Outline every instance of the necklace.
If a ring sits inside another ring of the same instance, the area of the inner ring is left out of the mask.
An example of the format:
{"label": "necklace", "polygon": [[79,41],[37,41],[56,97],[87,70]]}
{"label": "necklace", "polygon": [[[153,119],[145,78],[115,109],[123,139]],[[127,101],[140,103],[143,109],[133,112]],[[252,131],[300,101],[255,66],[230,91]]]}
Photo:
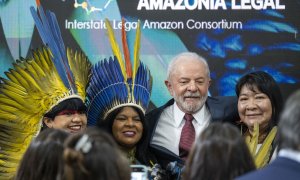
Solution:
{"label": "necklace", "polygon": [[129,160],[130,164],[135,164],[136,162],[135,153],[136,155],[136,148],[134,148],[130,150],[127,152],[127,159]]}

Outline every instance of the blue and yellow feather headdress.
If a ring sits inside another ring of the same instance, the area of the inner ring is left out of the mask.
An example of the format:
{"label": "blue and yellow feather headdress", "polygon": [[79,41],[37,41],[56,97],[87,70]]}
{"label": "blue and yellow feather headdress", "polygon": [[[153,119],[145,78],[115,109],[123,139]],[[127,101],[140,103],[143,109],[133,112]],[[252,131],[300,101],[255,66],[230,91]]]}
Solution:
{"label": "blue and yellow feather headdress", "polygon": [[127,42],[126,32],[124,26],[124,18],[122,21],[122,35],[123,55],[118,45],[112,28],[107,18],[105,22],[108,32],[108,34],[114,57],[110,57],[107,61],[106,59],[95,64],[92,69],[92,76],[87,91],[87,103],[88,109],[87,113],[88,119],[88,125],[96,125],[98,120],[107,118],[109,113],[118,108],[124,106],[134,106],[140,109],[144,114],[150,101],[150,98],[152,86],[152,77],[149,70],[139,59],[140,39],[140,25],[137,26],[136,35],[134,46],[133,59],[133,67],[130,58],[130,54]]}
{"label": "blue and yellow feather headdress", "polygon": [[40,131],[44,114],[49,111],[55,106],[64,100],[71,98],[80,98],[84,102],[86,94],[85,90],[89,79],[91,64],[83,53],[75,52],[70,49],[66,50],[60,33],[55,15],[48,10],[45,15],[42,7],[38,4],[39,17],[35,9],[32,6],[31,11],[37,28],[43,41],[46,46],[39,50],[33,51],[33,58],[17,60],[12,69],[5,73],[7,78],[1,78],[0,91],[0,179],[13,179],[20,160],[32,140],[37,134]]}

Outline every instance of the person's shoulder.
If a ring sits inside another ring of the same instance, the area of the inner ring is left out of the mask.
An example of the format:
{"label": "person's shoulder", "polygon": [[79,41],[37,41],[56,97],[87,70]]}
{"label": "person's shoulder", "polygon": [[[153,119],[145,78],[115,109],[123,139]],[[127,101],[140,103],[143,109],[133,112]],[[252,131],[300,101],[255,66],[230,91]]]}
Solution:
{"label": "person's shoulder", "polygon": [[256,179],[254,180],[270,179],[270,174],[268,172],[270,171],[265,169],[267,168],[265,168],[263,169],[255,170],[245,174],[236,178],[235,180],[252,180]]}
{"label": "person's shoulder", "polygon": [[174,105],[174,99],[170,99],[168,102],[161,106],[156,108],[154,108],[148,112],[147,111],[146,116],[149,115],[156,114],[156,113],[161,111],[167,107],[172,105],[173,103]]}
{"label": "person's shoulder", "polygon": [[236,178],[234,179],[236,180],[251,180],[258,179],[256,174],[258,173],[256,172],[251,172],[244,175],[240,176]]}
{"label": "person's shoulder", "polygon": [[254,179],[257,180],[270,179],[274,180],[291,179],[299,179],[300,171],[300,163],[291,159],[282,157],[277,157],[277,158],[265,167],[256,171],[253,171],[237,178],[235,179],[240,180],[250,180]]}

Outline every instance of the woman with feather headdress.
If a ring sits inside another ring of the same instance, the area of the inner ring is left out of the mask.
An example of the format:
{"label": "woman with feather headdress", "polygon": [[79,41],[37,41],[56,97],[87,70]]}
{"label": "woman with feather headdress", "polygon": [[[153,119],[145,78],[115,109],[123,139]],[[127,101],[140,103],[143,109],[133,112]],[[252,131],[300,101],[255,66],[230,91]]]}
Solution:
{"label": "woman with feather headdress", "polygon": [[96,125],[110,133],[129,160],[131,164],[141,164],[152,167],[156,162],[155,157],[150,153],[147,147],[148,132],[148,126],[145,120],[145,113],[149,104],[152,86],[152,77],[148,68],[139,60],[140,32],[140,27],[139,23],[136,31],[136,35],[133,55],[133,67],[131,61],[123,19],[122,22],[122,42],[124,55],[124,59],[115,38],[113,30],[108,20],[106,20],[106,26],[108,30],[108,34],[114,56],[99,62],[94,65],[92,69],[92,75],[90,83],[87,89],[87,104],[88,108],[87,112],[88,118],[88,125]]}
{"label": "woman with feather headdress", "polygon": [[87,120],[85,112],[86,108],[84,104],[86,94],[85,89],[89,79],[91,65],[86,56],[82,53],[73,51],[65,48],[58,26],[55,14],[49,11],[45,14],[43,8],[37,0],[39,15],[33,7],[31,9],[32,14],[41,37],[46,46],[33,52],[32,58],[18,60],[14,63],[14,67],[5,73],[8,78],[1,78],[2,83],[0,87],[0,145],[1,149],[0,156],[0,179],[13,179],[20,160],[31,142],[41,130],[43,125],[52,128],[58,128],[70,132],[78,132],[85,129]]}

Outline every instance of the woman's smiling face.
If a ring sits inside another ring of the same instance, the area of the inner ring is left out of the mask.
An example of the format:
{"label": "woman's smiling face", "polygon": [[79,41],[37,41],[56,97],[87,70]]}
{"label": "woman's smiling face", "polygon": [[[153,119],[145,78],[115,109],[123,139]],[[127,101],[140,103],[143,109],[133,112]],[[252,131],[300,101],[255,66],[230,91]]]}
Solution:
{"label": "woman's smiling face", "polygon": [[84,111],[70,110],[63,110],[55,116],[53,120],[49,118],[46,118],[44,121],[45,123],[49,128],[62,129],[70,133],[76,133],[82,131],[86,129],[87,121],[87,117],[85,112]]}
{"label": "woman's smiling face", "polygon": [[272,105],[270,100],[268,96],[265,94],[259,91],[256,87],[254,88],[250,88],[246,85],[244,85],[241,89],[240,94],[238,100],[238,110],[241,121],[241,122],[245,123],[247,127],[251,130],[252,130],[255,122],[259,122],[260,129],[262,129],[267,128],[272,116]]}
{"label": "woman's smiling face", "polygon": [[125,107],[117,114],[112,126],[112,131],[114,139],[122,146],[126,147],[127,148],[133,148],[140,140],[142,136],[143,132],[143,125],[141,121],[141,119],[139,115],[133,107],[129,106]]}

